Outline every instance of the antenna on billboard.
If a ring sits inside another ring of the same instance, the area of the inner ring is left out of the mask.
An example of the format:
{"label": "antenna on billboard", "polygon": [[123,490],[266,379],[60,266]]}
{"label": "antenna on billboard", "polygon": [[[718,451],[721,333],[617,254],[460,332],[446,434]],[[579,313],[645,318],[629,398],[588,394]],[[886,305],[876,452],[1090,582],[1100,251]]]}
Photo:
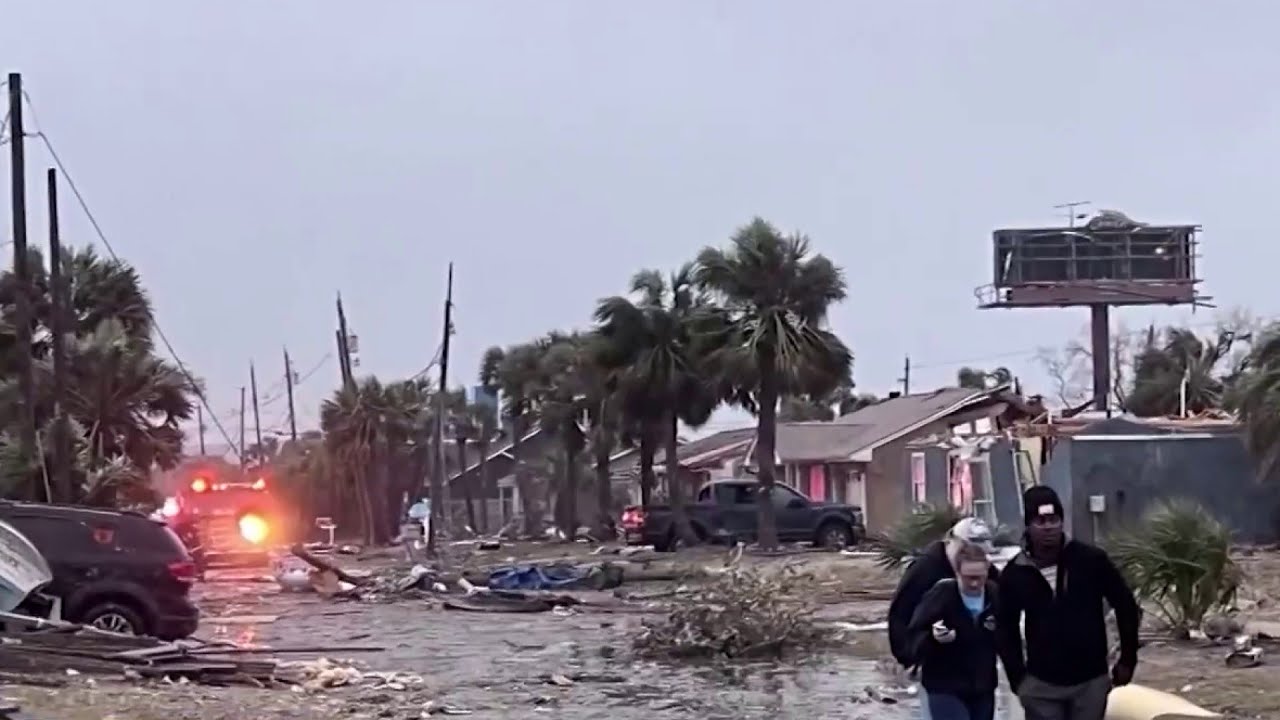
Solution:
{"label": "antenna on billboard", "polygon": [[1076,208],[1084,206],[1091,205],[1093,201],[1076,201],[1054,205],[1053,208],[1068,218],[1068,228],[1074,228],[1076,220],[1082,220],[1088,217],[1087,213],[1078,213]]}

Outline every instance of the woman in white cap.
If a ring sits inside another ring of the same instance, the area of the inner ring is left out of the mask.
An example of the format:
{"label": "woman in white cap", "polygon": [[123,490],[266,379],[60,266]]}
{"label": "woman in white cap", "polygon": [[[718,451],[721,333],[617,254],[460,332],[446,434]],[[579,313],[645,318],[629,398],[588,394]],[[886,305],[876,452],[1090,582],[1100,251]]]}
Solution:
{"label": "woman in white cap", "polygon": [[[988,551],[992,550],[990,529],[985,522],[976,518],[963,518],[951,528],[944,539],[927,546],[906,570],[892,599],[888,615],[888,628],[891,651],[895,659],[905,668],[916,668],[919,663],[909,632],[909,625],[923,596],[940,581],[956,577],[955,560],[961,547],[968,543]],[[927,698],[922,698],[922,715],[925,720],[929,718]],[[988,572],[993,580],[998,577],[998,572],[993,567]]]}
{"label": "woman in white cap", "polygon": [[995,712],[995,692],[998,685],[996,619],[997,583],[990,575],[991,565],[986,548],[976,543],[960,540],[952,558],[956,577],[938,581],[922,598],[908,627],[912,654],[921,667],[921,684],[926,694],[921,702],[925,704],[932,720],[992,720]]}

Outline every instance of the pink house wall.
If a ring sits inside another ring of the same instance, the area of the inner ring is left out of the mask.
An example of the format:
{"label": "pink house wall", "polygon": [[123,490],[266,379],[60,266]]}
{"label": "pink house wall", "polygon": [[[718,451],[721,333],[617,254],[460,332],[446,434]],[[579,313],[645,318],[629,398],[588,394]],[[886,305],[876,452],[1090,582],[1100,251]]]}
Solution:
{"label": "pink house wall", "polygon": [[825,465],[814,465],[809,466],[808,489],[807,495],[813,500],[818,501],[826,501]]}

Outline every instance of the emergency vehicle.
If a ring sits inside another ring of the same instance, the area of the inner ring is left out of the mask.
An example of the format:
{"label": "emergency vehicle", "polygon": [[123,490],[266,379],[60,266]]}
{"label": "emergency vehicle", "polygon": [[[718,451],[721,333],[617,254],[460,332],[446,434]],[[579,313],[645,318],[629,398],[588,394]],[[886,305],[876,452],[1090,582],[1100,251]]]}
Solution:
{"label": "emergency vehicle", "polygon": [[167,522],[182,539],[201,568],[218,565],[255,565],[268,563],[270,547],[281,542],[277,504],[270,490],[267,474],[237,473],[235,477],[218,477],[216,473],[195,473],[188,484],[164,502],[161,512]]}

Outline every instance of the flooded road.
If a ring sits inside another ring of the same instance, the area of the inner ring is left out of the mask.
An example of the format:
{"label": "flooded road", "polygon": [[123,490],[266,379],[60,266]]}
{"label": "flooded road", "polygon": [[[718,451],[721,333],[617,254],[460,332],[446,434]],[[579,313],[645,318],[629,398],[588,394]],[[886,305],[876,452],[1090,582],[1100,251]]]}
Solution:
{"label": "flooded road", "polygon": [[[696,717],[740,720],[775,717],[904,719],[918,717],[917,702],[908,696],[893,705],[869,699],[867,688],[882,688],[886,681],[873,660],[840,650],[820,653],[792,663],[723,664],[663,664],[632,658],[629,644],[644,618],[641,614],[592,612],[517,614],[493,614],[444,611],[431,601],[408,600],[387,604],[327,601],[310,594],[280,594],[272,584],[231,584],[215,582],[202,586],[202,606],[207,609],[202,636],[271,646],[382,647],[384,652],[350,655],[371,669],[415,673],[426,678],[432,702],[470,711],[475,718],[528,718],[531,712],[550,713],[567,720],[682,718]],[[277,616],[273,621],[257,620],[246,615]],[[341,650],[325,653],[331,659],[343,658]],[[1000,718],[1015,720],[1015,716],[1001,711]],[[395,697],[387,697],[388,709],[395,704]]]}

